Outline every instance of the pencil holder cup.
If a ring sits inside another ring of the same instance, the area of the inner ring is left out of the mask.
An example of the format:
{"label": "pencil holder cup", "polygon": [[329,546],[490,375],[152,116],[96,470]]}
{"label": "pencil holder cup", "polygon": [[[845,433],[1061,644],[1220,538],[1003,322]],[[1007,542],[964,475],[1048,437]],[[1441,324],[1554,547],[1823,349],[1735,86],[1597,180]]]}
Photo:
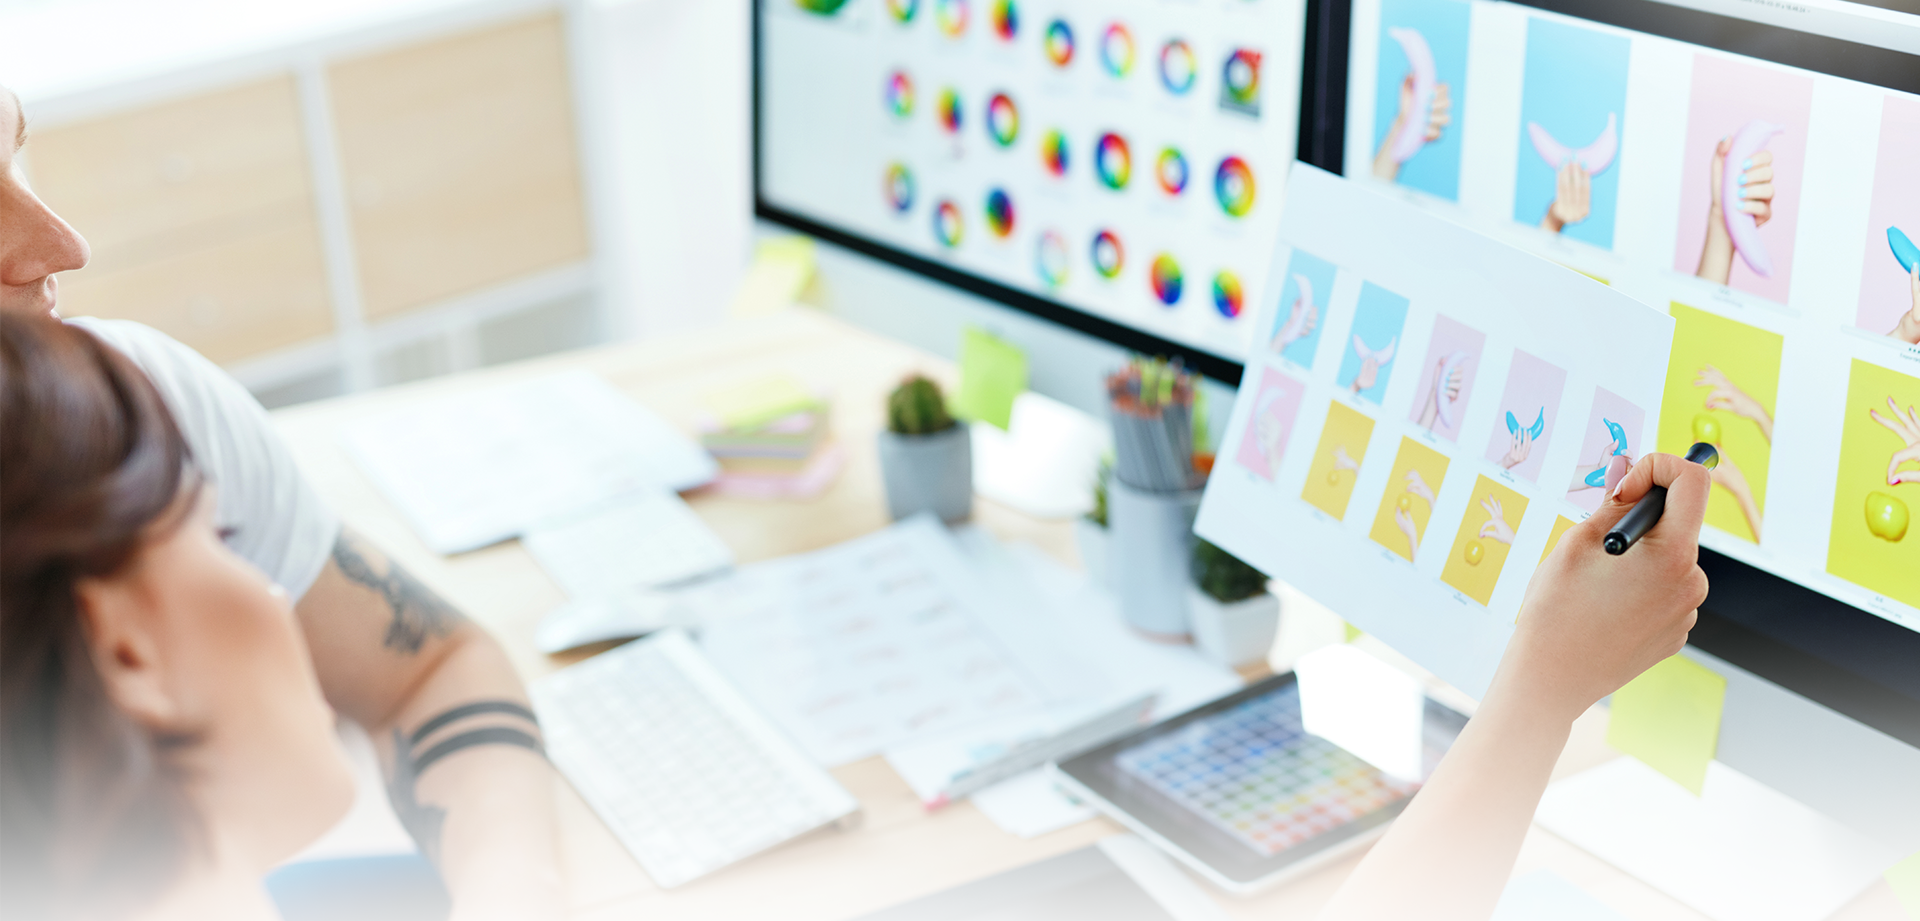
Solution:
{"label": "pencil holder cup", "polygon": [[885,430],[878,435],[878,450],[889,515],[896,520],[929,510],[947,522],[961,521],[970,517],[973,493],[970,428],[963,423],[932,434],[903,435]]}
{"label": "pencil holder cup", "polygon": [[1155,639],[1171,642],[1187,642],[1190,632],[1189,598],[1190,568],[1194,542],[1193,527],[1203,492],[1199,489],[1171,492],[1139,490],[1115,478],[1111,485],[1109,513],[1110,518],[1107,577],[1119,600],[1122,615],[1132,628]]}

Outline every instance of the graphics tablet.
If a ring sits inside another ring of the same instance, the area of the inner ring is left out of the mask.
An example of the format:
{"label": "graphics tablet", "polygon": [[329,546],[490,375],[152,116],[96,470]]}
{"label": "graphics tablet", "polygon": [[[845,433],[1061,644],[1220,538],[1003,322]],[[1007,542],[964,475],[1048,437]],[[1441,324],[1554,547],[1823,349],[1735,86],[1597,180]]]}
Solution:
{"label": "graphics tablet", "polygon": [[[1060,786],[1152,841],[1229,892],[1248,893],[1324,864],[1380,835],[1420,785],[1391,778],[1335,745],[1303,731],[1295,676],[1288,672],[1056,765]],[[1429,698],[1425,706],[1423,778],[1429,776],[1468,718]]]}

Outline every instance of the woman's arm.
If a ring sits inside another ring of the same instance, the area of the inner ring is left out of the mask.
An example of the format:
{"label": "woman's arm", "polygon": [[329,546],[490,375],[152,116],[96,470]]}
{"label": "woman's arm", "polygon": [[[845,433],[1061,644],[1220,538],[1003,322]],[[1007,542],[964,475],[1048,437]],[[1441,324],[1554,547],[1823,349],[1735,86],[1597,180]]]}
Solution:
{"label": "woman's arm", "polygon": [[[1653,454],[1637,463],[1593,517],[1569,530],[1530,583],[1515,632],[1483,704],[1430,779],[1321,914],[1322,921],[1486,920],[1497,904],[1554,765],[1569,735],[1572,722],[1595,702],[1682,648],[1708,586],[1697,563],[1698,537],[1711,485],[1706,469],[1670,455]],[[1656,483],[1670,488],[1663,519],[1626,555],[1609,557],[1600,546],[1604,534]]]}

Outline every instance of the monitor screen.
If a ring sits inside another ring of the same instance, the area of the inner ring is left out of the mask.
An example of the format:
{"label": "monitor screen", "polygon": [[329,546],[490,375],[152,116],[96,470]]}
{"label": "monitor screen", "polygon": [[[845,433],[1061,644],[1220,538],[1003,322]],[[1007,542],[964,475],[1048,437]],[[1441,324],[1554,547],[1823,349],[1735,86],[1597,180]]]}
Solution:
{"label": "monitor screen", "polygon": [[758,215],[1141,351],[1182,355],[1208,375],[1236,382],[1277,233],[1285,171],[1295,152],[1303,1],[1292,0],[757,0],[755,23],[756,208]]}
{"label": "monitor screen", "polygon": [[[1347,176],[1392,189],[1427,208],[1570,267],[1672,313],[1676,326],[1657,429],[1625,451],[1684,453],[1693,442],[1712,441],[1722,453],[1702,539],[1714,577],[1740,583],[1754,569],[1794,584],[1758,593],[1742,585],[1742,607],[1776,639],[1920,699],[1920,500],[1920,155],[1920,17],[1847,3],[1766,4],[1741,19],[1726,12],[1750,4],[1635,0],[1351,0],[1344,46],[1319,49],[1344,67],[1340,111],[1320,114],[1321,144]],[[1902,706],[1908,732],[1920,724],[1920,701]]]}

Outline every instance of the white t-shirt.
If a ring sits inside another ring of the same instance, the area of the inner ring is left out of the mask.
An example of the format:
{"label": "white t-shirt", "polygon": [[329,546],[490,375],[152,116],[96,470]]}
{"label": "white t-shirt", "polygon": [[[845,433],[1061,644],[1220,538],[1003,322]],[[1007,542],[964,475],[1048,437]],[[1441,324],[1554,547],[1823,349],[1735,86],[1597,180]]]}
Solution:
{"label": "white t-shirt", "polygon": [[194,350],[147,326],[131,321],[80,317],[66,321],[93,334],[128,357],[147,374],[166,403],[190,447],[197,467],[217,489],[217,523],[232,530],[227,544],[298,599],[310,588],[329,558],[340,531],[339,519],[307,482],[263,408],[238,382]]}

